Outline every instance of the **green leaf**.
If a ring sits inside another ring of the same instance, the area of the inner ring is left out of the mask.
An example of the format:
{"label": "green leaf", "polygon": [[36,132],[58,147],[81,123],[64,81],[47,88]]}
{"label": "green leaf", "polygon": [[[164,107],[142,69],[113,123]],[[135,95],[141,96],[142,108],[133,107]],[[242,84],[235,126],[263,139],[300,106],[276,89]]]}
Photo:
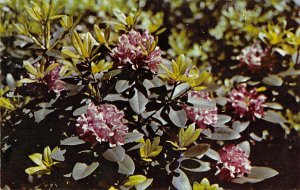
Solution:
{"label": "green leaf", "polygon": [[85,113],[86,113],[88,106],[88,104],[84,105],[80,107],[75,110],[74,109],[73,116],[79,116]]}
{"label": "green leaf", "polygon": [[46,75],[60,64],[56,63],[52,63],[54,64],[49,65],[46,70],[45,69],[44,75]]}
{"label": "green leaf", "polygon": [[65,30],[69,30],[73,25],[73,17],[67,16],[68,15],[63,15],[61,21],[60,22],[61,24]]}
{"label": "green leaf", "polygon": [[245,122],[235,121],[232,123],[232,128],[236,131],[240,133],[242,132],[249,126],[250,122],[250,121]]}
{"label": "green leaf", "polygon": [[130,176],[128,181],[123,185],[126,187],[132,187],[141,183],[145,182],[147,179],[145,176],[141,175],[132,175],[134,176]]}
{"label": "green leaf", "polygon": [[53,164],[53,162],[51,158],[51,150],[49,146],[48,146],[44,148],[43,155],[43,159],[46,166],[49,167]]}
{"label": "green leaf", "polygon": [[130,105],[134,112],[137,112],[135,113],[140,114],[145,111],[146,107],[146,103],[147,104],[149,100],[144,96],[144,94],[136,90],[135,89],[135,94],[129,101]]}
{"label": "green leaf", "polygon": [[35,80],[26,78],[22,78],[24,79],[19,80],[19,82],[24,83],[29,83],[38,82]]}
{"label": "green leaf", "polygon": [[38,123],[45,119],[46,116],[54,111],[55,110],[51,110],[47,109],[48,104],[46,103],[41,103],[38,105],[42,108],[39,110],[34,112],[35,123],[36,122]]}
{"label": "green leaf", "polygon": [[79,55],[74,53],[71,51],[67,49],[64,49],[60,52],[63,52],[61,53],[67,56],[75,59],[79,59],[81,57]]}
{"label": "green leaf", "polygon": [[237,146],[241,148],[241,149],[245,151],[245,152],[249,157],[250,153],[250,143],[248,141],[244,141],[240,143],[237,145]]}
{"label": "green leaf", "polygon": [[52,150],[51,157],[51,158],[56,160],[59,161],[64,161],[65,159],[64,155],[66,151],[67,150],[61,150],[60,148],[56,147]]}
{"label": "green leaf", "polygon": [[25,10],[30,17],[36,21],[41,21],[42,19],[41,15],[37,13],[38,12],[34,9],[27,6],[23,7],[25,8]]}
{"label": "green leaf", "polygon": [[89,56],[87,49],[89,47],[85,47],[79,35],[76,31],[73,31],[72,35],[71,36],[72,41],[73,45],[77,52],[85,58],[88,58]]}
{"label": "green leaf", "polygon": [[153,178],[149,178],[151,179],[148,179],[145,181],[136,185],[135,186],[136,190],[144,190],[148,188],[151,184],[153,182]]}
{"label": "green leaf", "polygon": [[216,106],[216,102],[212,100],[209,100],[202,98],[194,96],[191,96],[189,93],[188,98],[188,102],[194,105],[194,107],[199,108],[208,109],[215,108]]}
{"label": "green leaf", "polygon": [[44,173],[48,175],[51,173],[49,169],[45,166],[34,166],[36,167],[31,167],[26,169],[25,172],[30,175],[36,174],[39,173]]}
{"label": "green leaf", "polygon": [[276,170],[266,167],[261,167],[253,166],[251,169],[251,173],[246,177],[242,177],[233,179],[232,182],[242,184],[247,182],[252,183],[256,183],[264,180],[275,176],[279,174]]}
{"label": "green leaf", "polygon": [[[204,172],[210,170],[210,163],[208,162],[204,162],[198,159],[190,158],[183,158],[180,160],[181,164],[181,168],[185,170],[187,170],[193,172]],[[185,160],[189,163],[193,161],[193,162],[197,162],[199,166],[195,168],[190,168],[183,166],[183,163],[181,163]]]}
{"label": "green leaf", "polygon": [[97,168],[99,165],[99,163],[98,162],[94,162],[90,165],[88,166],[87,164],[83,163],[81,163],[77,162],[74,167],[72,173],[72,177],[73,175],[74,180],[79,180],[84,178],[88,176],[94,172]]}
{"label": "green leaf", "polygon": [[264,120],[272,123],[281,124],[285,124],[283,123],[287,122],[285,118],[281,115],[281,113],[270,110],[266,111],[264,116],[261,118]]}
{"label": "green leaf", "polygon": [[126,90],[128,89],[129,85],[129,81],[127,80],[118,80],[115,86],[115,90],[119,93],[121,93]]}
{"label": "green leaf", "polygon": [[189,180],[185,173],[181,170],[180,169],[176,169],[175,172],[180,174],[179,175],[178,177],[174,176],[173,175],[172,184],[176,189],[181,190],[192,190],[192,188],[190,184]]}
{"label": "green leaf", "polygon": [[60,144],[63,145],[76,145],[83,144],[86,142],[78,138],[78,136],[73,136],[75,137],[69,137],[63,140],[62,140]]}
{"label": "green leaf", "polygon": [[197,144],[199,145],[195,145],[191,147],[186,151],[184,153],[185,157],[195,157],[199,156],[203,154],[209,149],[210,145],[208,144]]}
{"label": "green leaf", "polygon": [[275,102],[267,102],[264,104],[268,106],[267,107],[278,110],[282,110],[283,108],[284,107],[280,104]]}
{"label": "green leaf", "polygon": [[268,85],[273,86],[281,86],[283,83],[282,77],[281,79],[279,76],[275,75],[270,75],[268,76],[263,78],[262,82]]}
{"label": "green leaf", "polygon": [[216,127],[220,127],[224,126],[224,124],[229,122],[231,119],[231,117],[227,115],[222,114],[218,114],[218,116],[217,123],[213,126]]}
{"label": "green leaf", "polygon": [[43,160],[42,156],[43,158],[42,154],[38,153],[35,153],[29,156],[29,158],[36,164],[40,166],[44,166],[43,162],[42,158]]}
{"label": "green leaf", "polygon": [[186,92],[186,90],[190,87],[188,83],[183,83],[177,86],[176,87],[173,94],[172,99],[174,99],[180,96],[185,92]]}
{"label": "green leaf", "polygon": [[107,43],[105,37],[104,33],[102,32],[100,28],[96,25],[94,25],[94,29],[96,36],[96,38],[100,44]]}
{"label": "green leaf", "polygon": [[118,162],[119,167],[118,172],[119,173],[128,175],[132,175],[134,173],[135,169],[135,165],[132,159],[129,155],[125,154],[125,155],[124,159],[120,162]]}
{"label": "green leaf", "polygon": [[205,155],[214,160],[219,161],[220,160],[220,156],[218,152],[210,148],[209,148],[207,152],[206,151]]}
{"label": "green leaf", "polygon": [[125,25],[127,25],[126,18],[125,14],[123,12],[118,9],[113,9],[113,13],[117,18],[117,19]]}
{"label": "green leaf", "polygon": [[208,137],[209,139],[216,140],[232,140],[240,138],[241,136],[238,132],[232,129],[225,127],[217,127],[213,129],[215,130],[214,133],[210,136],[212,137]]}
{"label": "green leaf", "polygon": [[37,75],[37,71],[32,65],[32,64],[27,61],[23,61],[23,65],[29,73],[30,73],[35,76]]}
{"label": "green leaf", "polygon": [[103,153],[104,158],[110,161],[115,162],[122,162],[125,157],[125,149],[121,146],[117,146],[111,149],[108,149],[107,151]]}
{"label": "green leaf", "polygon": [[186,112],[183,109],[176,111],[171,108],[170,107],[169,117],[173,124],[174,124],[178,127],[185,127],[187,120]]}
{"label": "green leaf", "polygon": [[142,138],[143,138],[144,135],[142,133],[136,132],[131,132],[127,134],[125,138],[125,144],[127,143],[134,142]]}

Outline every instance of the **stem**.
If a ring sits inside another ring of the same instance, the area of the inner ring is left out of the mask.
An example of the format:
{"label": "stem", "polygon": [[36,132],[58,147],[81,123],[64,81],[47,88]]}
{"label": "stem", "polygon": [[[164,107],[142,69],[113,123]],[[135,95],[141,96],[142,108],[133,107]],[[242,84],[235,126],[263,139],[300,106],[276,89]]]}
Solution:
{"label": "stem", "polygon": [[29,38],[30,37],[34,42],[36,44],[42,48],[42,49],[46,49],[36,38],[29,33],[27,34]]}
{"label": "stem", "polygon": [[299,58],[300,46],[298,45],[297,49],[297,53],[295,65],[296,63],[297,65]]}
{"label": "stem", "polygon": [[169,99],[170,100],[171,100],[174,94],[176,88],[178,84],[178,83],[177,81],[174,85],[174,88],[172,90],[171,95]]}
{"label": "stem", "polygon": [[96,95],[100,100],[101,96],[100,95],[100,91],[98,87],[98,83],[97,79],[96,79],[94,74],[92,73],[93,78],[96,85]]}

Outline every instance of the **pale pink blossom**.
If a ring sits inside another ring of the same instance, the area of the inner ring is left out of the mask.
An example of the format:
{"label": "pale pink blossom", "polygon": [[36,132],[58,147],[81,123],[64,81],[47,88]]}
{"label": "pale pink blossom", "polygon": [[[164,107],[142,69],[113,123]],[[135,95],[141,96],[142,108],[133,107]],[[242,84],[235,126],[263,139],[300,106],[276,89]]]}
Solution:
{"label": "pale pink blossom", "polygon": [[[213,125],[216,124],[218,118],[217,111],[217,107],[209,108],[199,108],[197,107],[184,105],[183,107],[185,111],[188,118],[189,119],[194,122],[201,128],[206,128],[208,124],[209,125]],[[200,91],[201,92],[196,91],[192,91],[188,93],[188,96],[199,98],[199,100],[200,102],[202,98],[203,99],[211,101],[210,97],[208,92]]]}
{"label": "pale pink blossom", "polygon": [[59,66],[56,67],[48,73],[45,77],[46,83],[47,81],[48,87],[51,91],[52,90],[58,94],[63,90],[65,90],[66,86],[66,83],[60,80],[60,71],[61,67]]}
{"label": "pale pink blossom", "polygon": [[136,69],[140,67],[145,67],[154,73],[158,72],[158,64],[162,61],[161,52],[160,48],[157,46],[153,46],[155,42],[155,38],[146,31],[141,34],[140,32],[132,30],[127,33],[119,37],[119,41],[117,46],[112,51],[111,56],[117,60],[122,64],[126,64],[128,63],[132,64],[133,68]]}
{"label": "pale pink blossom", "polygon": [[90,103],[88,107],[87,112],[81,115],[77,120],[76,128],[79,135],[82,139],[95,145],[102,142],[109,142],[110,146],[123,145],[125,141],[125,138],[128,132],[128,128],[125,123],[127,122],[124,118],[124,112],[117,109],[117,107],[113,105],[109,104],[104,104],[97,106],[93,104],[95,103]]}
{"label": "pale pink blossom", "polygon": [[254,117],[261,118],[264,114],[264,107],[266,107],[265,102],[267,98],[265,95],[259,94],[258,93],[256,88],[252,88],[252,89],[248,91],[245,84],[240,84],[237,88],[232,90],[229,94],[228,101],[228,108],[234,110],[235,114],[241,118],[245,117],[249,117],[249,118],[254,120],[256,118]]}
{"label": "pale pink blossom", "polygon": [[[32,74],[28,73],[30,78],[34,80],[42,83],[46,83],[48,87],[49,90],[52,90],[59,95],[62,90],[66,90],[66,83],[61,80],[60,79],[60,72],[61,68],[59,65],[57,66],[49,72],[42,78],[40,78]],[[39,63],[35,63],[34,66],[37,70],[40,70],[41,64]],[[51,64],[53,64],[52,62]]]}
{"label": "pale pink blossom", "polygon": [[249,156],[244,150],[237,146],[233,145],[229,145],[224,147],[219,151],[220,156],[220,160],[218,162],[216,175],[218,174],[222,180],[230,180],[237,177],[241,177],[251,172],[251,165],[249,160]]}
{"label": "pale pink blossom", "polygon": [[269,51],[269,49],[263,49],[259,43],[255,43],[242,49],[241,55],[237,56],[237,60],[239,60],[242,65],[246,65],[249,70],[254,71],[254,72],[259,70],[264,67],[265,67],[270,64],[267,64],[263,62],[264,58],[268,55]]}

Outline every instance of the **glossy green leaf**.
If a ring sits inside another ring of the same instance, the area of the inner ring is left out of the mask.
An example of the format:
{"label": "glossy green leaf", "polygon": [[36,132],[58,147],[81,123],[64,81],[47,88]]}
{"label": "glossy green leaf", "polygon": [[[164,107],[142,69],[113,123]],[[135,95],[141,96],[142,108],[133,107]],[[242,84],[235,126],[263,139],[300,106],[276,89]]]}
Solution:
{"label": "glossy green leaf", "polygon": [[74,167],[72,172],[72,176],[74,180],[79,180],[84,178],[88,176],[94,172],[97,168],[99,165],[99,163],[98,162],[94,162],[90,165],[84,164],[86,163],[81,163],[77,162]]}
{"label": "glossy green leaf", "polygon": [[187,157],[196,157],[201,155],[205,153],[210,147],[210,145],[208,144],[197,144],[199,145],[195,145],[191,147],[186,151],[184,152],[184,156]]}

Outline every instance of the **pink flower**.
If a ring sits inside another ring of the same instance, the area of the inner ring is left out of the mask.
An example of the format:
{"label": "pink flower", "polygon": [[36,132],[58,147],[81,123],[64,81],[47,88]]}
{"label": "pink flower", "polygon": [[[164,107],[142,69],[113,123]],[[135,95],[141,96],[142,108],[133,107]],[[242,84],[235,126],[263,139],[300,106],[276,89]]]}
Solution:
{"label": "pink flower", "polygon": [[270,64],[263,64],[264,57],[265,57],[268,55],[269,51],[269,49],[263,49],[260,45],[259,43],[255,43],[242,49],[242,54],[238,56],[237,57],[237,58],[240,62],[242,65],[246,65],[248,68],[250,70],[254,72],[259,70],[263,67],[265,67]]}
{"label": "pink flower", "polygon": [[139,67],[146,67],[155,74],[158,70],[158,64],[162,61],[161,52],[160,48],[157,46],[153,46],[155,40],[153,36],[148,34],[146,30],[142,35],[138,32],[133,30],[128,33],[129,34],[124,34],[119,38],[119,42],[117,47],[112,50],[111,56],[116,59],[122,64],[126,64],[128,63],[132,64],[134,69],[136,69]]}
{"label": "pink flower", "polygon": [[265,100],[268,98],[264,95],[259,95],[256,89],[257,88],[254,88],[249,91],[246,88],[246,84],[242,84],[237,87],[237,88],[232,90],[229,94],[228,103],[229,103],[228,108],[234,110],[236,115],[239,115],[240,118],[247,117],[249,117],[254,120],[256,118],[254,117],[261,118],[264,114],[264,107],[266,107],[265,102]]}
{"label": "pink flower", "polygon": [[46,81],[50,90],[52,90],[58,94],[63,90],[65,90],[66,86],[66,83],[60,80],[60,73],[59,75],[60,70],[60,66],[57,66],[46,75],[45,78]]}
{"label": "pink flower", "polygon": [[104,104],[96,107],[93,103],[90,103],[86,113],[81,115],[77,120],[77,124],[76,125],[79,136],[84,140],[91,143],[95,144],[103,142],[109,142],[110,146],[123,145],[125,140],[125,138],[128,132],[128,128],[125,124],[124,113],[123,111],[118,110],[116,106],[109,104]]}
{"label": "pink flower", "polygon": [[[211,108],[199,108],[191,106],[184,105],[183,107],[187,115],[188,119],[189,119],[194,122],[201,128],[205,129],[207,125],[212,125],[216,124],[218,118],[217,111],[217,107]],[[211,101],[210,97],[208,92],[200,91],[201,92],[195,91],[193,91],[188,93],[188,96],[195,97],[199,98],[199,101],[201,101],[201,99],[205,99]]]}
{"label": "pink flower", "polygon": [[220,178],[223,180],[230,180],[237,177],[241,177],[245,174],[249,174],[251,171],[251,167],[249,159],[249,155],[242,149],[240,147],[233,145],[229,145],[224,147],[219,151],[220,156],[220,160],[218,162],[217,166],[218,172],[217,170],[216,175],[219,174]]}

